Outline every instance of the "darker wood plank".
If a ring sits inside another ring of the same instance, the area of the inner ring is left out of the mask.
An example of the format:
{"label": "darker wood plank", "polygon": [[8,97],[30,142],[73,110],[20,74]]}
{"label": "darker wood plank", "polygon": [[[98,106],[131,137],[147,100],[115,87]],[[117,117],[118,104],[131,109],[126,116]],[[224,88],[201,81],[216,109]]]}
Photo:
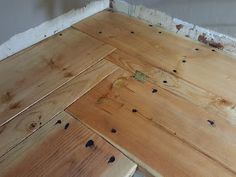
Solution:
{"label": "darker wood plank", "polygon": [[[211,114],[217,115],[217,117],[220,117],[229,123],[234,128],[236,124],[236,112],[234,108],[235,104],[229,101],[224,98],[214,94],[184,80],[173,74],[178,72],[176,69],[169,73],[165,71],[160,68],[156,67],[144,60],[132,56],[127,53],[123,52],[120,50],[116,50],[107,56],[106,59],[110,61],[133,74],[139,71],[148,76],[147,81],[160,87],[187,100],[192,103],[210,113]],[[166,81],[166,83],[163,82]]]}
{"label": "darker wood plank", "polygon": [[[235,105],[236,103],[236,93],[234,88],[236,87],[236,62],[235,58],[219,51],[213,51],[210,47],[178,36],[163,30],[161,28],[151,27],[141,21],[122,14],[105,11],[88,18],[74,25],[75,28],[88,34],[98,39],[110,44],[133,57],[152,65],[153,67],[158,68],[173,74],[186,81],[218,96]],[[236,110],[233,105],[232,109]],[[102,30],[102,34],[98,32]],[[178,72],[173,72],[174,69]]]}
{"label": "darker wood plank", "polygon": [[[133,174],[136,168],[136,165],[121,153],[103,139],[94,133],[79,122],[64,112],[57,116],[41,129],[28,138],[22,143],[20,144],[1,159],[0,166],[0,176],[9,177],[16,176],[20,177],[33,176],[38,176],[53,177],[51,176],[63,177],[67,176],[70,177],[74,176],[87,177],[127,177]],[[113,157],[113,161],[109,160]]]}
{"label": "darker wood plank", "polygon": [[[157,93],[152,93],[152,86],[134,80],[128,74],[121,70],[119,70],[100,83],[89,92],[74,103],[67,109],[68,112],[79,119],[84,123],[94,130],[98,132],[113,144],[118,147],[130,157],[137,160],[137,162],[155,176],[160,174],[166,177],[180,176],[193,177],[205,176],[210,177],[235,176],[235,173],[226,168],[221,164],[201,151],[185,140],[186,136],[193,136],[193,139],[188,139],[188,141],[195,139],[198,147],[204,142],[206,146],[211,143],[211,136],[217,141],[213,134],[216,129],[210,127],[204,119],[201,123],[196,123],[204,118],[205,114],[196,107],[178,97],[174,96],[159,88]],[[116,133],[113,132],[112,129],[116,129]],[[190,135],[185,135],[186,131]],[[223,149],[222,153],[227,153]],[[202,136],[204,133],[207,137]],[[198,113],[199,117],[195,117]],[[220,138],[218,144],[220,146]]]}

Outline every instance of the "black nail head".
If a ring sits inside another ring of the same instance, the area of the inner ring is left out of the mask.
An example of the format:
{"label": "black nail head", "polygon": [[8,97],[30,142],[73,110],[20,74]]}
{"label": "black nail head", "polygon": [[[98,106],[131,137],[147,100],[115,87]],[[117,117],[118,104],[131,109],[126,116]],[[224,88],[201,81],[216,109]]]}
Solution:
{"label": "black nail head", "polygon": [[111,131],[112,133],[116,133],[118,131],[116,129],[112,128]]}
{"label": "black nail head", "polygon": [[158,90],[157,89],[153,89],[152,92],[152,93],[156,93]]}
{"label": "black nail head", "polygon": [[90,147],[94,146],[94,141],[93,140],[89,140],[86,144],[85,147],[88,148],[86,147]]}
{"label": "black nail head", "polygon": [[211,120],[207,120],[208,123],[212,126],[216,125],[215,124],[215,122]]}
{"label": "black nail head", "polygon": [[133,111],[134,113],[139,111],[136,109],[132,109],[132,113]]}
{"label": "black nail head", "polygon": [[68,123],[67,123],[64,128],[65,130],[68,129],[68,128],[70,124]]}
{"label": "black nail head", "polygon": [[108,162],[109,163],[113,163],[115,161],[115,157],[113,156],[111,156]]}
{"label": "black nail head", "polygon": [[61,124],[63,122],[61,120],[57,120],[56,124]]}

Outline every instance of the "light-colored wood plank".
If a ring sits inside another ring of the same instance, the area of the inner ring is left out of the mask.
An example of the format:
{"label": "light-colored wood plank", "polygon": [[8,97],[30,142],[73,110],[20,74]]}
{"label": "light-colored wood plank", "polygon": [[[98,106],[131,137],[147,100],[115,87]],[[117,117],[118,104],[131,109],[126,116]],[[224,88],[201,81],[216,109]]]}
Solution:
{"label": "light-colored wood plank", "polygon": [[108,61],[102,60],[79,75],[46,97],[17,116],[11,121],[0,127],[0,156],[1,156],[18,144],[31,134],[34,132],[51,119],[57,114],[63,110],[82,95],[84,94],[98,83],[107,76],[116,70],[117,68],[116,66]]}
{"label": "light-colored wood plank", "polygon": [[[54,176],[59,177],[71,176],[90,177],[129,177],[135,172],[136,164],[131,161],[121,153],[103,139],[94,133],[71,116],[63,112],[57,116],[47,124],[7,154],[1,159],[0,166],[0,176],[5,177],[14,177],[12,176],[23,177],[30,176],[34,177],[38,176],[50,177]],[[87,142],[92,140],[94,144],[86,147]],[[109,163],[110,157],[114,157],[114,161]],[[57,123],[60,119],[61,123]]]}
{"label": "light-colored wood plank", "polygon": [[[236,59],[218,51],[212,51],[212,48],[180,37],[157,28],[152,27],[136,19],[116,13],[105,11],[88,18],[79,23],[74,25],[74,27],[98,39],[108,43],[124,52],[125,52],[134,57],[147,62],[156,68],[160,68],[202,88],[231,102],[235,104],[236,102],[236,94],[235,90],[236,86]],[[178,71],[175,73],[172,71],[174,70]]]}
{"label": "light-colored wood plank", "polygon": [[[141,60],[135,57],[133,57],[119,50],[116,50],[107,56],[106,59],[110,61],[124,69],[134,74],[138,71],[143,73],[148,76],[146,81],[148,81],[185,99],[212,114],[222,118],[230,123],[232,127],[236,128],[236,110],[234,109],[235,105],[234,103],[230,102],[223,98],[205,90],[198,87],[172,74],[160,69],[155,67],[148,63],[144,60]],[[166,83],[163,82],[166,81]]]}
{"label": "light-colored wood plank", "polygon": [[30,48],[14,56],[0,62],[0,125],[2,125],[27,108],[73,78],[114,50],[114,48],[88,36],[71,28]]}
{"label": "light-colored wood plank", "polygon": [[[68,112],[99,133],[134,160],[153,174],[159,176],[158,171],[162,176],[169,177],[194,177],[205,176],[210,177],[235,176],[235,173],[226,168],[220,163],[215,160],[208,155],[201,152],[191,144],[177,136],[182,135],[187,131],[190,135],[195,136],[198,129],[203,129],[201,134],[206,134],[208,137],[200,137],[197,143],[211,143],[210,136],[214,137],[213,132],[216,132],[218,128],[209,127],[204,118],[193,115],[191,111],[196,111],[197,107],[191,107],[185,100],[179,101],[181,98],[172,96],[170,100],[159,97],[160,92],[164,95],[166,91],[160,89],[157,95],[152,93],[152,89],[143,86],[143,84],[133,80],[130,76],[127,83],[123,81],[127,79],[127,74],[119,70],[100,83],[89,92],[74,103],[67,109]],[[137,88],[129,87],[129,82],[134,83]],[[179,102],[185,107],[178,110],[179,106]],[[152,104],[146,101],[152,96]],[[115,133],[110,132],[113,128],[118,132]],[[205,115],[205,113],[199,111],[198,114]],[[168,128],[163,125],[168,125],[174,123]],[[183,130],[179,129],[178,125],[181,125]],[[224,148],[221,153],[226,153]],[[143,88],[148,90],[144,92]],[[184,121],[187,121],[187,127]],[[136,90],[140,89],[136,94]],[[196,125],[192,125],[195,121]],[[172,106],[169,108],[166,106]],[[176,130],[170,129],[175,128]]]}
{"label": "light-colored wood plank", "polygon": [[[174,135],[178,136],[178,137],[212,158],[218,161],[222,164],[236,173],[236,141],[235,137],[236,133],[236,127],[234,127],[228,122],[214,114],[210,114],[185,100],[165,90],[155,86],[154,84],[137,82],[136,80],[123,78],[115,81],[122,86],[117,89],[113,89],[113,93],[111,95],[120,95],[114,98],[115,102],[119,102],[123,105],[130,105],[139,110],[139,114],[145,118],[160,125],[170,131]],[[214,121],[214,125],[211,125],[209,121]],[[152,93],[153,89],[157,89],[155,93]],[[106,96],[109,98],[110,95]]]}

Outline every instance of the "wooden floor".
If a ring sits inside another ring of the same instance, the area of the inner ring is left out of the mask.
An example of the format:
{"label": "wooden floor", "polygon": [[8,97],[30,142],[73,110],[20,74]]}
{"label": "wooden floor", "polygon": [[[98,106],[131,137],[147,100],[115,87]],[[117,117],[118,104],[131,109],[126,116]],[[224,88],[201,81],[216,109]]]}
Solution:
{"label": "wooden floor", "polygon": [[105,11],[86,19],[61,33],[54,36],[14,56],[0,62],[0,154],[0,176],[33,176],[46,176],[127,177],[132,176],[138,165],[147,173],[147,177],[151,175],[161,177],[236,177],[236,59],[218,50],[176,35],[127,16],[109,11]]}

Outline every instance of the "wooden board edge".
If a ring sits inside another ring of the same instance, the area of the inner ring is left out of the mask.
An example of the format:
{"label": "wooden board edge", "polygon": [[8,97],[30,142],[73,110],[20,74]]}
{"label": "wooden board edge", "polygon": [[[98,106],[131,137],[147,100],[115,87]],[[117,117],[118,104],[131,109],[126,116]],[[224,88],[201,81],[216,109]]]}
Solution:
{"label": "wooden board edge", "polygon": [[[0,159],[10,151],[25,140],[27,138],[37,132],[40,128],[44,126],[52,119],[63,111],[75,101],[79,98],[85,94],[103,80],[116,71],[119,67],[109,61],[102,59],[102,60],[98,62],[84,71],[82,73],[71,80],[64,85],[45,97],[38,102],[19,114],[13,119],[2,126],[0,128],[1,135],[0,138],[1,142],[1,136],[7,137],[7,135],[5,135],[13,132],[11,130],[9,133],[9,131],[5,134],[3,136],[4,130],[5,132],[8,127],[13,127],[13,128],[17,126],[19,128],[23,124],[27,133],[23,134],[26,136],[21,136],[18,131],[14,132],[19,136],[13,140],[11,139],[10,138],[9,142],[5,142],[9,147],[7,150],[0,154]],[[82,94],[81,96],[72,99],[69,104],[65,105],[60,111],[54,109],[55,114],[54,112],[53,114],[54,115],[49,118],[45,118],[48,120],[43,123],[42,119],[39,123],[35,124],[35,120],[37,116],[34,116],[30,114],[33,113],[37,113],[37,110],[40,110],[40,106],[38,109],[38,107],[41,103],[50,99],[50,96],[52,96],[61,90],[75,80],[85,76],[92,71],[97,67],[106,63],[107,63],[110,71],[104,74],[100,80],[91,87],[89,89],[85,90],[82,89]],[[33,120],[25,120],[23,119],[29,117]],[[30,122],[32,122],[34,127],[31,126]],[[12,145],[8,145],[12,143]],[[30,126],[30,128],[27,127]],[[19,141],[17,140],[20,139]]]}
{"label": "wooden board edge", "polygon": [[131,153],[129,152],[124,148],[123,148],[107,137],[92,127],[88,124],[85,123],[79,119],[69,111],[66,108],[65,111],[66,112],[76,119],[77,119],[84,125],[94,132],[100,136],[112,145],[121,152],[134,162],[139,166],[146,170],[147,172],[156,177],[165,177],[160,174],[160,173],[153,169],[138,158]]}

